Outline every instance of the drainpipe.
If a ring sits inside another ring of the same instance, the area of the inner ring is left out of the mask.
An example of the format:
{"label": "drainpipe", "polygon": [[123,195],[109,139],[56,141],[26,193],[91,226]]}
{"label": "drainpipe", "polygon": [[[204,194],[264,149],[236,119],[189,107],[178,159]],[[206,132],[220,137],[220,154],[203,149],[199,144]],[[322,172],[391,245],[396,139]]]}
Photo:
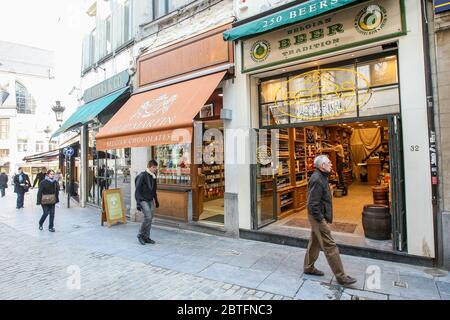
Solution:
{"label": "drainpipe", "polygon": [[440,239],[442,239],[441,231],[442,223],[441,215],[439,214],[438,197],[438,164],[437,143],[435,122],[433,90],[432,67],[432,61],[430,53],[430,48],[429,27],[430,19],[434,19],[429,12],[426,0],[421,0],[422,18],[422,27],[423,39],[425,75],[426,86],[428,127],[429,133],[429,146],[431,169],[432,202],[433,210],[434,240],[435,244],[435,264],[440,265],[442,264],[442,251]]}

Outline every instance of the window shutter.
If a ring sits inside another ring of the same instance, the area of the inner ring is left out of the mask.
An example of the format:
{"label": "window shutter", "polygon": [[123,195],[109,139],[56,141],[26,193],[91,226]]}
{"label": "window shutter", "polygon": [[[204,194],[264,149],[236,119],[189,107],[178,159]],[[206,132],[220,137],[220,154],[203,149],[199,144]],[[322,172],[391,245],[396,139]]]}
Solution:
{"label": "window shutter", "polygon": [[89,49],[90,41],[90,35],[85,35],[83,39],[82,46],[82,68],[83,70],[90,66],[91,65],[90,58],[90,47]]}

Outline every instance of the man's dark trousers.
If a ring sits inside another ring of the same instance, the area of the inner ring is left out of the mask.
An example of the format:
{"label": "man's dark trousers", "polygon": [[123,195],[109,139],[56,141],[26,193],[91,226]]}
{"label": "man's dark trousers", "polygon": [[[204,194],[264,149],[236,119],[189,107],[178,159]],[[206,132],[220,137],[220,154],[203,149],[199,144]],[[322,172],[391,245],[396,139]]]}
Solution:
{"label": "man's dark trousers", "polygon": [[24,205],[24,194],[26,193],[22,192],[17,192],[17,197],[16,208],[22,208]]}

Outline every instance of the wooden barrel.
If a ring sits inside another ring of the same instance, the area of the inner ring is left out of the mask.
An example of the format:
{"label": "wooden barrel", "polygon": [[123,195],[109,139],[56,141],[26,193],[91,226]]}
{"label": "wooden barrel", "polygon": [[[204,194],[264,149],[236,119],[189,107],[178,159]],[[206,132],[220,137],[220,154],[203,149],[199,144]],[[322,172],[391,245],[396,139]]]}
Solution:
{"label": "wooden barrel", "polygon": [[373,195],[373,199],[375,204],[378,204],[389,205],[389,192],[388,187],[380,186],[374,186],[372,187]]}
{"label": "wooden barrel", "polygon": [[371,239],[382,240],[387,240],[391,239],[391,217],[389,208],[387,205],[369,204],[365,205],[362,213],[362,220],[364,232],[366,237]]}

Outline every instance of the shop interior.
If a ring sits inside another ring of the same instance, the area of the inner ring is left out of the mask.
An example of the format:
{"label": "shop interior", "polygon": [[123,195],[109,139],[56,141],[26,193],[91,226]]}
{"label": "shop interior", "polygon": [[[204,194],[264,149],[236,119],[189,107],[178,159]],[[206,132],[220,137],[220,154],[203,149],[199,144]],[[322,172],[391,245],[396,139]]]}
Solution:
{"label": "shop interior", "polygon": [[[313,126],[279,129],[276,139],[278,146],[278,163],[274,177],[261,175],[258,180],[260,195],[260,206],[267,206],[258,210],[267,215],[260,220],[273,221],[260,230],[298,237],[308,237],[310,228],[306,207],[308,188],[308,180],[314,171],[313,159],[320,154],[327,154],[334,165],[329,179],[333,200],[334,220],[330,227],[338,242],[363,247],[373,247],[384,250],[392,250],[391,231],[390,204],[392,196],[390,190],[390,178],[391,174],[389,148],[389,135],[387,119],[373,121],[344,123],[322,126]],[[371,210],[384,213],[384,218],[370,216]],[[338,157],[342,149],[344,156],[342,160]]]}
{"label": "shop interior", "polygon": [[[166,199],[174,207],[170,210],[160,211],[166,217],[172,217],[179,220],[186,215],[187,200],[182,191],[192,191],[193,202],[192,207],[193,213],[189,220],[212,226],[224,226],[224,196],[225,182],[224,159],[223,126],[223,122],[220,118],[220,111],[222,107],[222,88],[217,88],[194,119],[201,130],[196,132],[202,133],[202,144],[197,155],[192,154],[193,144],[182,144],[161,145],[153,147],[152,156],[158,163],[158,185],[160,190],[165,189],[165,193],[170,193],[171,197]],[[195,163],[193,157],[202,159],[201,164]]]}

